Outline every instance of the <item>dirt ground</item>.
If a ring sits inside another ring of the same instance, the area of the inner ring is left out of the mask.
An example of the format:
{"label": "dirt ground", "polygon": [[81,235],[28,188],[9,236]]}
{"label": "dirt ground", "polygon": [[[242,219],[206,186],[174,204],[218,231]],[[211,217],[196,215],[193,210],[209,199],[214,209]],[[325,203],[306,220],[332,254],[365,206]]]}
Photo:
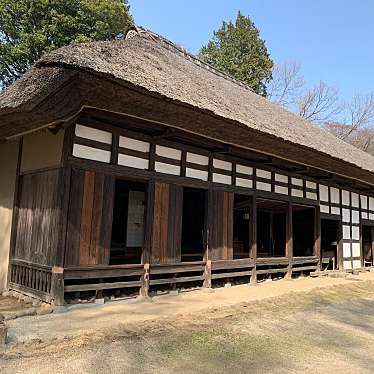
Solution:
{"label": "dirt ground", "polygon": [[[310,279],[258,286],[254,288],[240,286],[210,294],[197,293],[184,296],[185,312],[180,314],[178,303],[183,297],[158,301],[171,313],[170,309],[174,302],[177,313],[171,318],[167,313],[141,319],[140,310],[145,311],[152,303],[143,303],[114,307],[123,311],[127,308],[133,308],[132,319],[129,314],[121,318],[113,312],[113,307],[71,311],[63,314],[25,318],[12,321],[11,329],[18,338],[0,353],[0,373],[7,373],[148,373],[228,373],[234,371],[241,373],[323,373],[333,370],[340,370],[346,373],[372,373],[374,369],[374,276],[370,274],[347,280],[316,280]],[[85,314],[93,330],[87,329],[77,331],[74,318],[82,322]],[[206,298],[199,309],[191,309],[194,297]],[[42,332],[32,329],[35,324],[38,329],[54,327],[56,331]],[[225,296],[231,292],[235,303],[225,303]],[[271,291],[282,287],[288,290],[278,295]],[[106,323],[105,315],[109,315],[113,321],[110,325]],[[20,339],[22,328],[27,338]],[[262,292],[265,296],[252,296]],[[245,301],[240,301],[239,293]],[[65,328],[66,334],[60,332]]]}

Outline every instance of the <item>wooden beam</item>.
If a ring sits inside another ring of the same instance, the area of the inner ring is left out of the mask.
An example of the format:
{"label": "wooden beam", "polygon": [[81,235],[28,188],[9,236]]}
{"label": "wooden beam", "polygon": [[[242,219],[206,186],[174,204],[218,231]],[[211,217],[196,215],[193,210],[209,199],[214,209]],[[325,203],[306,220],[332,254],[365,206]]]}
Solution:
{"label": "wooden beam", "polygon": [[67,226],[70,195],[70,188],[72,169],[69,160],[70,155],[72,154],[75,126],[71,125],[65,130],[63,146],[62,167],[59,178],[59,193],[60,197],[59,206],[60,212],[59,223],[58,244],[56,251],[53,265],[60,267],[64,266],[66,246]]}
{"label": "wooden beam", "polygon": [[252,273],[250,279],[250,283],[253,285],[257,284],[257,274],[256,270],[257,254],[257,206],[256,197],[254,194],[251,198],[250,212],[249,227],[248,226],[250,237],[250,241],[249,256],[254,265],[252,269]]}
{"label": "wooden beam", "polygon": [[112,133],[112,137],[111,156],[111,164],[117,165],[118,161],[119,141],[119,135],[115,133]]}
{"label": "wooden beam", "polygon": [[[337,263],[339,271],[344,269],[343,254],[343,227],[342,222],[340,219],[338,222],[338,234],[337,259]],[[339,201],[342,202],[342,191],[340,188],[339,193]],[[340,215],[342,218],[342,204],[340,204]]]}
{"label": "wooden beam", "polygon": [[319,257],[318,258],[318,269],[320,269],[321,246],[321,226],[320,209],[319,207],[315,207],[314,214],[314,239],[313,252],[313,256]]}
{"label": "wooden beam", "polygon": [[158,140],[163,139],[176,135],[177,131],[176,129],[170,128],[166,128],[162,133],[158,135],[154,135],[153,138],[154,140]]}
{"label": "wooden beam", "polygon": [[292,172],[296,173],[300,173],[309,172],[310,171],[310,167],[306,166],[302,166],[298,167],[291,167],[289,170]]}
{"label": "wooden beam", "polygon": [[289,262],[288,271],[286,277],[291,279],[292,275],[292,269],[293,247],[293,227],[292,216],[293,214],[292,203],[288,201],[288,205],[286,215],[286,258],[287,256]]}
{"label": "wooden beam", "polygon": [[154,219],[154,214],[155,192],[155,182],[153,179],[149,181],[147,188],[146,200],[145,215],[145,226],[144,224],[145,231],[144,240],[142,250],[142,264],[150,263],[152,246],[153,231]]}
{"label": "wooden beam", "polygon": [[181,177],[186,177],[186,162],[187,152],[186,150],[182,150],[181,159]]}

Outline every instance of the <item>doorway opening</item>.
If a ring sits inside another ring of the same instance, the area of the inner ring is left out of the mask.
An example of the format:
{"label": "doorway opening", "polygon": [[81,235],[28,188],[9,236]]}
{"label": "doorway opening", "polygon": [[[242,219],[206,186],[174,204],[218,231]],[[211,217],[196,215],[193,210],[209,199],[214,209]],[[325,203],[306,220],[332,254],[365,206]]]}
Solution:
{"label": "doorway opening", "polygon": [[287,204],[284,202],[262,199],[257,199],[257,257],[284,257],[286,253],[286,220]]}
{"label": "doorway opening", "polygon": [[365,267],[369,266],[373,266],[373,241],[374,227],[365,225],[363,225],[362,228],[362,244],[363,248],[364,264]]}
{"label": "doorway opening", "polygon": [[144,236],[145,208],[146,191],[147,187],[145,183],[128,181],[117,179],[115,183],[115,193],[113,213],[112,235],[110,253],[110,265],[121,264],[141,264],[142,249]]}
{"label": "doorway opening", "polygon": [[315,237],[315,208],[311,207],[293,205],[292,209],[293,251],[293,256],[297,257],[306,256],[312,256],[313,252]]}
{"label": "doorway opening", "polygon": [[205,253],[204,239],[205,235],[205,215],[206,191],[201,189],[191,188],[184,188],[183,193],[183,204],[182,227],[181,256],[181,262],[196,261],[202,261]]}
{"label": "doorway opening", "polygon": [[250,220],[252,219],[250,216],[251,209],[250,208],[251,200],[250,196],[235,194],[234,197],[233,227],[233,258],[236,259],[249,258],[250,246]]}
{"label": "doorway opening", "polygon": [[340,229],[341,223],[339,220],[323,219],[321,221],[321,264],[322,270],[334,270],[338,268],[338,249],[339,243],[341,239],[341,231]]}

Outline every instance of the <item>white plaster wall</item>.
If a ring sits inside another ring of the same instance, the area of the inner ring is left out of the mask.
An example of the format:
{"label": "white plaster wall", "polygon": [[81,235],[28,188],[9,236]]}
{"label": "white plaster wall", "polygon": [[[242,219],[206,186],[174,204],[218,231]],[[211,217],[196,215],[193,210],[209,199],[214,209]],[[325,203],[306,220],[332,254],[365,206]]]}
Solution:
{"label": "white plaster wall", "polygon": [[19,140],[10,142],[0,143],[0,292],[4,291],[6,287],[9,257],[10,239],[12,216],[17,163]]}

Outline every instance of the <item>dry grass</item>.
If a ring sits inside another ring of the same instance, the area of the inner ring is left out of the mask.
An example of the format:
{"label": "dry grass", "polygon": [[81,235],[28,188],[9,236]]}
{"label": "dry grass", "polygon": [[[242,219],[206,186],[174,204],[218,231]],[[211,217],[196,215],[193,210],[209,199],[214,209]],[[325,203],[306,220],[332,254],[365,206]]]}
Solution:
{"label": "dry grass", "polygon": [[41,373],[47,372],[62,373],[72,370],[78,373],[97,373],[101,372],[124,373],[213,373],[247,372],[256,373],[272,372],[277,373],[294,373],[303,372],[323,373],[329,370],[342,370],[346,373],[354,372],[371,373],[374,369],[374,284],[371,280],[354,283],[283,296],[249,304],[243,303],[236,306],[211,310],[172,321],[158,320],[100,332],[96,335],[88,335],[75,338],[45,342],[37,341],[11,347],[2,353],[0,360],[3,373],[16,373],[20,372]]}

